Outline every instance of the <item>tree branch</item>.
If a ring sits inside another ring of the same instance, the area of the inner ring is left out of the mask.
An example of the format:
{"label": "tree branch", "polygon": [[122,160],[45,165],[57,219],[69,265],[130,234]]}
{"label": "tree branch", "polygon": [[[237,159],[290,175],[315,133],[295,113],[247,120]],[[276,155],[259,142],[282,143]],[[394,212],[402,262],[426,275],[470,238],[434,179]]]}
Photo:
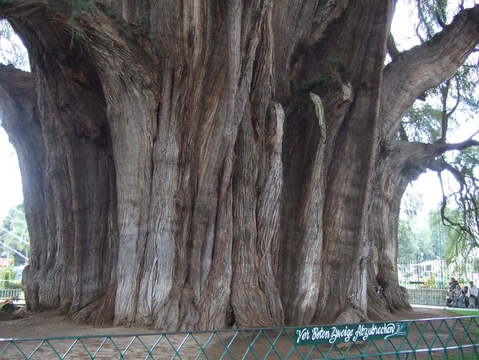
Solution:
{"label": "tree branch", "polygon": [[453,76],[456,70],[474,50],[479,41],[479,4],[474,7],[461,11],[447,27],[428,41],[422,44],[402,53],[385,68],[381,92],[381,100],[380,117],[384,135],[390,139],[395,136],[401,119],[419,96],[426,90],[438,85]]}
{"label": "tree branch", "polygon": [[10,65],[6,66],[0,64],[0,108],[2,112],[2,126],[7,129],[10,127],[17,126],[19,122],[27,122],[31,121],[33,111],[36,105],[36,86],[34,74],[17,69]]}
{"label": "tree branch", "polygon": [[[445,152],[454,150],[461,151],[470,147],[479,146],[479,141],[472,139],[477,133],[477,132],[466,140],[462,142],[456,143],[445,143],[439,142],[430,145],[433,153],[438,154],[435,156],[446,153]],[[430,169],[435,171],[442,170],[446,169],[442,167],[437,167],[437,164],[429,167]]]}
{"label": "tree branch", "polygon": [[[27,96],[31,96],[33,91],[33,95],[35,95],[35,77],[32,73],[23,71],[18,69],[11,65],[6,65],[0,64],[0,88],[6,90]],[[0,93],[2,97],[6,94]]]}
{"label": "tree branch", "polygon": [[400,55],[400,52],[397,47],[394,39],[393,35],[390,33],[387,40],[387,49],[390,56],[393,61]]}
{"label": "tree branch", "polygon": [[[466,234],[475,241],[476,237],[473,229],[478,226],[477,208],[476,197],[470,193],[467,187],[465,176],[463,173],[449,164],[444,159],[435,160],[433,166],[432,166],[437,173],[440,181],[442,194],[442,200],[440,209],[441,219],[444,225],[447,226],[458,229],[462,233]],[[446,214],[447,201],[447,197],[445,193],[441,172],[445,170],[449,171],[451,173],[458,183],[460,188],[455,194],[460,194],[455,199],[459,207],[465,215],[464,221],[460,222],[455,220]],[[469,214],[473,219],[472,224],[466,220]],[[464,189],[466,189],[466,194],[463,194]],[[470,207],[472,207],[472,212],[470,208]]]}

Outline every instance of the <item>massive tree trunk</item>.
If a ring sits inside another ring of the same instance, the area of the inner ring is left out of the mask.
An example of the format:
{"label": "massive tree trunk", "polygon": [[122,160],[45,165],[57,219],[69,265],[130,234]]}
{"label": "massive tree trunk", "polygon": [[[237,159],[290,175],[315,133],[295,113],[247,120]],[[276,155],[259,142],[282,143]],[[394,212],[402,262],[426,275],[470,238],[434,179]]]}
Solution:
{"label": "massive tree trunk", "polygon": [[[61,307],[77,321],[153,326],[163,329],[221,328],[228,325],[253,326],[355,321],[368,318],[368,293],[375,282],[398,286],[394,263],[394,228],[374,229],[379,219],[395,219],[407,177],[390,188],[385,181],[392,173],[401,173],[403,159],[384,155],[383,142],[392,140],[400,117],[415,98],[417,89],[428,86],[431,77],[392,103],[383,65],[394,0],[320,2],[311,0],[295,1],[109,1],[89,2],[20,0],[0,5],[0,15],[8,19],[24,41],[30,55],[32,72],[27,74],[0,67],[3,122],[18,151],[23,175],[32,250],[23,283],[30,309]],[[385,206],[380,200],[394,191],[393,202]],[[376,268],[371,260],[372,248],[378,249]],[[403,71],[407,74],[418,65],[413,61]],[[379,301],[373,303],[375,308],[387,307]]]}

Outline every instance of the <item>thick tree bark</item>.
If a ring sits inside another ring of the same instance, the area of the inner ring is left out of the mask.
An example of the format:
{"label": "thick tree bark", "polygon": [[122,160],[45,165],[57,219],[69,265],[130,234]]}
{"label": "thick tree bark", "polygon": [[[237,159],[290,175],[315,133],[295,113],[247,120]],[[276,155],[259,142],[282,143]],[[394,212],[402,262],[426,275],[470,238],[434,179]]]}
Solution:
{"label": "thick tree bark", "polygon": [[382,148],[382,155],[376,163],[374,185],[375,191],[382,196],[374,196],[371,202],[371,210],[369,220],[369,235],[373,248],[369,264],[369,271],[368,290],[370,302],[377,303],[379,306],[370,306],[368,310],[369,318],[378,319],[385,316],[385,312],[409,307],[406,290],[399,286],[397,266],[398,246],[397,240],[398,236],[398,227],[401,199],[408,185],[412,180],[416,180],[428,167],[432,159],[441,153],[442,146],[427,145],[418,143],[395,142],[393,146]]}
{"label": "thick tree bark", "polygon": [[[410,158],[398,145],[384,158],[384,140],[390,141],[405,107],[414,97],[408,93],[396,101],[401,110],[383,105],[395,87],[384,79],[398,70],[394,64],[383,70],[387,38],[394,5],[393,0],[319,2],[310,0],[294,1],[112,1],[77,3],[62,1],[20,0],[0,6],[0,15],[8,19],[25,42],[31,59],[32,74],[0,71],[5,125],[20,155],[32,248],[32,261],[23,281],[30,309],[61,307],[77,321],[153,326],[163,329],[220,328],[227,326],[261,326],[323,322],[346,322],[367,319],[371,283],[382,283],[391,294],[396,285],[394,238],[398,202],[411,173],[403,171]],[[28,79],[20,96],[13,86],[15,78]],[[378,218],[388,220],[388,226],[374,228]],[[376,267],[370,260],[372,248],[378,252]],[[377,301],[373,307],[387,309],[386,302]],[[413,94],[425,85],[409,85]],[[408,306],[405,302],[390,303],[389,307]],[[24,126],[24,118],[31,119],[35,126]]]}
{"label": "thick tree bark", "polygon": [[48,229],[47,225],[52,216],[53,207],[44,205],[51,203],[53,194],[46,175],[46,153],[40,121],[36,111],[36,86],[34,76],[11,67],[1,65],[0,70],[2,125],[9,135],[10,141],[14,144],[19,160],[23,184],[25,212],[29,214],[26,218],[30,234],[34,239],[31,243],[29,256],[30,262],[23,276],[27,306],[34,309],[39,307],[39,284],[29,277],[30,269],[44,269],[50,261],[52,252],[55,245],[54,241],[48,237]]}
{"label": "thick tree bark", "polygon": [[[13,107],[6,116],[7,125],[11,122],[16,131],[9,132],[17,145],[23,177],[27,217],[32,245],[31,262],[25,274],[26,295],[29,309],[55,307],[64,309],[91,322],[111,321],[113,309],[99,306],[84,315],[78,311],[95,302],[113,285],[115,276],[117,243],[116,226],[112,226],[116,221],[115,173],[111,157],[111,143],[103,96],[99,82],[88,58],[75,56],[75,52],[82,49],[70,49],[69,38],[55,27],[56,23],[42,21],[46,13],[39,7],[31,12],[28,25],[39,31],[40,40],[24,37],[32,58],[33,74],[15,74],[9,71],[10,77],[4,82],[5,94],[15,94],[10,87],[17,86],[17,78],[29,77],[33,85],[22,87],[30,100],[27,108],[30,113],[18,114],[16,109],[24,103],[24,99],[17,97],[12,98]],[[62,39],[54,44],[51,40],[56,37]],[[30,122],[35,126],[24,126],[25,122]],[[96,317],[96,312],[102,313],[100,317]]]}

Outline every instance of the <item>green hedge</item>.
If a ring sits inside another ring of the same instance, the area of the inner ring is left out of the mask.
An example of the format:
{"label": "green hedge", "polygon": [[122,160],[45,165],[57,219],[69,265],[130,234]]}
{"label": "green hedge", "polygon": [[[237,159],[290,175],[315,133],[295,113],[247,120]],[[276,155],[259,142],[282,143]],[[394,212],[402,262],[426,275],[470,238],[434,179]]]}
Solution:
{"label": "green hedge", "polygon": [[10,281],[8,280],[6,281],[1,281],[0,284],[0,289],[22,289],[21,282],[20,280],[14,280]]}

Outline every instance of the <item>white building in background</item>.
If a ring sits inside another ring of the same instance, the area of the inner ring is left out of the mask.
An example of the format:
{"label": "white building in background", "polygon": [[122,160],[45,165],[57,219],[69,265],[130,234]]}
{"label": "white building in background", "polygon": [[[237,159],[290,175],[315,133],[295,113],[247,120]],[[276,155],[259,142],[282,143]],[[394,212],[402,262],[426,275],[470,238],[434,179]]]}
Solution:
{"label": "white building in background", "polygon": [[423,261],[404,265],[398,265],[399,282],[404,286],[413,285],[421,285],[434,279],[438,287],[446,287],[451,277],[455,278],[459,281],[461,286],[466,285],[472,280],[477,284],[479,284],[479,268],[475,268],[479,261],[479,251],[475,251],[477,256],[472,256],[468,259],[461,259],[451,264],[447,265],[445,261],[440,259]]}
{"label": "white building in background", "polygon": [[443,260],[428,260],[420,262],[413,263],[406,265],[399,265],[399,276],[400,282],[404,283],[413,282],[413,283],[424,282],[425,280],[434,276],[436,280],[444,280],[447,275],[447,271],[446,266]]}

